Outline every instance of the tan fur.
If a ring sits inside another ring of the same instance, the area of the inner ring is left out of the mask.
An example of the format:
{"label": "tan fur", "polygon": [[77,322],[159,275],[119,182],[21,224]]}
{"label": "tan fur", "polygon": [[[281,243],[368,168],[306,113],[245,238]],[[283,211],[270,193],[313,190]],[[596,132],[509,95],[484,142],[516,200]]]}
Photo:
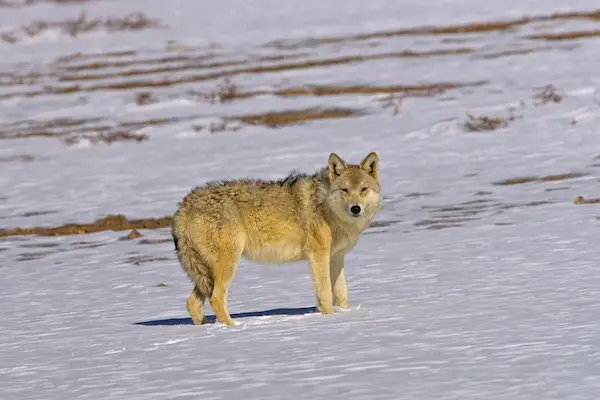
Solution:
{"label": "tan fur", "polygon": [[[177,256],[183,268],[195,285],[186,305],[195,325],[207,322],[203,310],[204,301],[208,298],[219,323],[234,325],[227,308],[227,292],[242,256],[255,261],[274,263],[284,263],[304,260],[308,261],[317,301],[318,310],[325,314],[333,313],[333,306],[348,308],[348,293],[344,271],[344,256],[356,243],[360,235],[380,209],[379,160],[373,151],[357,165],[350,165],[333,152],[329,157],[328,166],[313,175],[293,174],[279,181],[237,180],[210,183],[196,188],[184,198],[174,216],[173,235]],[[361,206],[360,216],[352,215],[352,206]]]}

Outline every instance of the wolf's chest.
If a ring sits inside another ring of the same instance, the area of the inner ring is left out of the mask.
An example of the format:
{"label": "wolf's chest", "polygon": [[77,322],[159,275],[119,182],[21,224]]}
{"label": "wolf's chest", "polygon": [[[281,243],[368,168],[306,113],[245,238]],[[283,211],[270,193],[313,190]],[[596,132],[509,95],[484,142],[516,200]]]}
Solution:
{"label": "wolf's chest", "polygon": [[340,253],[343,254],[347,252],[354,247],[358,239],[358,236],[350,235],[336,235],[332,244],[331,253],[333,255]]}

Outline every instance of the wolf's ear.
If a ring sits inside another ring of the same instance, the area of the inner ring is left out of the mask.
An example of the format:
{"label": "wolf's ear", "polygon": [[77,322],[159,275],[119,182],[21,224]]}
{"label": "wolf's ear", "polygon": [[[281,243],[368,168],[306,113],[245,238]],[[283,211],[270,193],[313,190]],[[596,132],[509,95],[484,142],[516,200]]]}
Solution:
{"label": "wolf's ear", "polygon": [[376,180],[378,180],[379,176],[379,160],[378,156],[375,152],[371,152],[362,160],[360,164],[360,168],[364,170]]}
{"label": "wolf's ear", "polygon": [[329,177],[331,183],[344,172],[349,165],[335,153],[331,153],[329,157],[328,163]]}

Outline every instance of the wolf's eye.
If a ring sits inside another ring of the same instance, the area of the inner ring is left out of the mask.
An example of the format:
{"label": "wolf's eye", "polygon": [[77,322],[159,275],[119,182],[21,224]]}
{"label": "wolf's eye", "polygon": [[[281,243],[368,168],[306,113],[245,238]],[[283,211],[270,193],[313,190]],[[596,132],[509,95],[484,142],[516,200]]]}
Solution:
{"label": "wolf's eye", "polygon": [[348,193],[348,189],[346,188],[342,188],[341,190],[343,191],[341,192]]}
{"label": "wolf's eye", "polygon": [[361,190],[361,194],[362,192],[363,194],[367,192],[368,188],[367,187],[363,187]]}

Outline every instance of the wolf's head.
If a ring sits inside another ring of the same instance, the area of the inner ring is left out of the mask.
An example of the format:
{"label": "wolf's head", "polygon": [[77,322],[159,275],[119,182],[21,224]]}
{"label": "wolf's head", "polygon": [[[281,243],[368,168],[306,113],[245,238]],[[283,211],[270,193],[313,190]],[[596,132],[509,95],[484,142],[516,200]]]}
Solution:
{"label": "wolf's head", "polygon": [[358,219],[371,220],[380,209],[381,198],[379,180],[379,160],[376,152],[371,152],[357,165],[347,163],[335,153],[330,153],[328,164],[328,174],[330,185],[330,191],[328,195],[328,202],[332,211],[340,218],[358,222]]}

